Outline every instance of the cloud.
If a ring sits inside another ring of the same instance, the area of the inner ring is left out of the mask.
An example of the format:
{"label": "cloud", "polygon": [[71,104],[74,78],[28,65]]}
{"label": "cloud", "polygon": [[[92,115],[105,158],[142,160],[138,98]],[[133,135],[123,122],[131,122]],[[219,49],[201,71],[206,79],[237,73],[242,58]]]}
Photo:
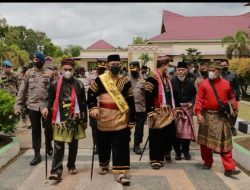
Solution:
{"label": "cloud", "polygon": [[57,45],[64,47],[71,44],[80,45],[86,48],[97,41],[101,39],[105,40],[115,46],[127,47],[127,45],[131,44],[133,37],[140,36],[150,38],[159,34],[161,29],[162,15],[162,10],[168,10],[185,16],[234,15],[242,14],[249,11],[249,7],[245,7],[243,3],[0,3],[0,17],[5,17],[9,25],[21,25],[39,31],[45,32],[48,37]]}

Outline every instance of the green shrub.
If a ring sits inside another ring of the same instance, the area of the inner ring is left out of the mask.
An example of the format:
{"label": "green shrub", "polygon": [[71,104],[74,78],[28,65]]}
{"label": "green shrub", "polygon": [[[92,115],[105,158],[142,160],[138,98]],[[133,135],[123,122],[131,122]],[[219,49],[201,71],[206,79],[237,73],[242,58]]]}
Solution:
{"label": "green shrub", "polygon": [[14,111],[15,97],[5,91],[0,89],[0,131],[2,131],[5,133],[11,132],[16,130],[16,126],[18,121],[18,117],[14,114]]}

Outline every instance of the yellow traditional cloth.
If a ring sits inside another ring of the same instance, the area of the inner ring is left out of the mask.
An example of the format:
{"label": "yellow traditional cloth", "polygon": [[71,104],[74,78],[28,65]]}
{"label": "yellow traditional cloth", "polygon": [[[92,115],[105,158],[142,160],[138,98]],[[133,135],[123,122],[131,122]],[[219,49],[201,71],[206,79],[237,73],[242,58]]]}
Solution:
{"label": "yellow traditional cloth", "polygon": [[99,77],[103,84],[105,88],[109,94],[115,102],[122,114],[129,111],[129,107],[127,103],[121,93],[117,87],[115,82],[111,77],[109,73],[105,73],[99,76]]}
{"label": "yellow traditional cloth", "polygon": [[[85,132],[85,128],[87,127],[83,125],[85,124],[82,119],[82,118],[79,113],[79,117],[75,119],[69,119],[69,114],[65,114],[66,117],[68,117],[68,119],[65,121],[58,123],[53,124],[53,140],[67,143],[72,141],[72,140],[74,136],[74,139],[78,140],[86,137]],[[72,104],[63,104],[63,108],[66,113],[70,113],[70,105]]]}
{"label": "yellow traditional cloth", "polygon": [[61,127],[65,125],[64,123],[59,124],[61,125],[57,124],[53,127],[53,138],[55,141],[66,142],[68,143],[72,141],[73,137],[77,140],[82,139],[86,137],[85,132],[85,131],[81,125],[78,125],[74,127],[74,131],[70,128],[65,127]]}

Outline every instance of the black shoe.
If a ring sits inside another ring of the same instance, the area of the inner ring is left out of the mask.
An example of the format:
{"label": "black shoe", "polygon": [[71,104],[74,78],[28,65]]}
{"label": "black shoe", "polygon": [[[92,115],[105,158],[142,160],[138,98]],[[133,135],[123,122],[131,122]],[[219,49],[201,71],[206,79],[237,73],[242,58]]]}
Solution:
{"label": "black shoe", "polygon": [[175,160],[181,160],[181,155],[176,155],[175,158]]}
{"label": "black shoe", "polygon": [[133,150],[136,154],[140,155],[142,152],[139,145],[135,145]]}
{"label": "black shoe", "polygon": [[186,153],[188,154],[184,154],[185,159],[187,160],[191,160],[191,156],[190,153]]}
{"label": "black shoe", "polygon": [[167,163],[171,163],[172,161],[170,153],[168,153],[165,155],[165,159]]}
{"label": "black shoe", "polygon": [[241,171],[239,170],[234,170],[236,169],[232,170],[228,170],[224,172],[224,175],[228,177],[232,176],[233,175],[237,175],[241,173]]}
{"label": "black shoe", "polygon": [[46,147],[47,154],[50,156],[52,156],[53,152],[53,149],[51,143],[49,143]]}
{"label": "black shoe", "polygon": [[202,168],[202,169],[207,170],[211,169],[212,166],[209,166],[204,164]]}
{"label": "black shoe", "polygon": [[37,165],[38,164],[42,161],[41,156],[40,154],[36,154],[32,161],[30,163],[31,166]]}
{"label": "black shoe", "polygon": [[231,129],[231,133],[232,131],[233,136],[237,136],[237,132],[236,128],[232,127]]}

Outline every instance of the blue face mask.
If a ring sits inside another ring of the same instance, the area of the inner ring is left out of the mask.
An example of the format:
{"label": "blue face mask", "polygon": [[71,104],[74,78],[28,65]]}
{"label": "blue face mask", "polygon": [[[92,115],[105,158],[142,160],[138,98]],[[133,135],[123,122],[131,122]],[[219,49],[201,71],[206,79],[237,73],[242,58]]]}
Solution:
{"label": "blue face mask", "polygon": [[175,69],[174,67],[169,67],[168,69],[168,73],[174,73]]}

